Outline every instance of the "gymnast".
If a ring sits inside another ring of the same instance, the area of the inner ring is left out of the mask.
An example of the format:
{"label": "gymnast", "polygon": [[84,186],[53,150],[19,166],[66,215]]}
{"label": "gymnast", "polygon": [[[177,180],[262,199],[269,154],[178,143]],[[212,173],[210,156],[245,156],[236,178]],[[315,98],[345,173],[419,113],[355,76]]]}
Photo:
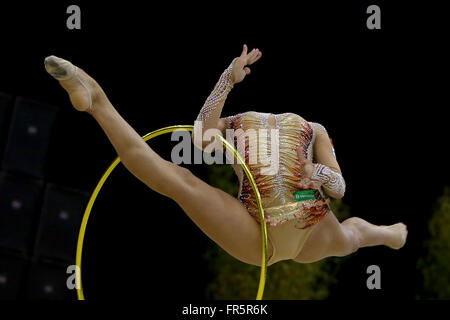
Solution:
{"label": "gymnast", "polygon": [[[255,48],[249,52],[245,44],[240,55],[236,57],[221,75],[214,89],[208,97],[195,122],[194,132],[215,129],[225,135],[226,130],[235,130],[237,144],[250,128],[258,132],[268,132],[274,129],[278,132],[277,148],[279,165],[276,172],[262,174],[265,165],[259,161],[248,165],[260,192],[267,226],[268,244],[267,250],[268,266],[283,260],[291,260],[301,263],[311,263],[332,256],[342,257],[350,254],[363,247],[382,245],[395,249],[403,247],[406,241],[407,229],[403,222],[387,226],[374,225],[358,217],[351,217],[340,223],[330,208],[330,198],[339,199],[343,197],[346,186],[329,137],[326,129],[318,123],[310,122],[295,113],[272,114],[250,111],[228,117],[221,117],[222,109],[229,93],[235,84],[242,82],[251,71],[249,67],[261,58],[262,52]],[[189,170],[161,158],[121,116],[115,109],[98,83],[84,71],[66,60],[53,56],[45,58],[45,67],[48,73],[56,79],[69,95],[72,105],[76,110],[88,112],[99,124],[111,142],[125,167],[135,176],[153,190],[174,200],[200,229],[218,245],[236,259],[249,264],[261,266],[262,248],[260,221],[255,195],[247,178],[239,165],[232,164],[239,179],[239,193],[237,198],[206,183],[192,174]],[[258,155],[270,154],[271,137],[259,137]],[[244,143],[240,153],[248,164],[249,158],[249,147]],[[305,199],[296,199],[294,194],[304,192]],[[204,149],[206,144],[202,141],[197,147]],[[365,174],[371,175],[369,168]]]}

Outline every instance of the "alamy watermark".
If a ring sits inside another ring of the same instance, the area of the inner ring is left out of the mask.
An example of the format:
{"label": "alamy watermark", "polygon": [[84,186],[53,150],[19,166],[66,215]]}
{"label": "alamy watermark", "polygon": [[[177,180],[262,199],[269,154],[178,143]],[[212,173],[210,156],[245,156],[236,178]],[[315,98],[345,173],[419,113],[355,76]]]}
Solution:
{"label": "alamy watermark", "polygon": [[81,284],[77,278],[77,274],[81,275],[81,271],[79,266],[75,265],[69,265],[66,270],[66,273],[69,274],[69,275],[66,281],[66,285],[69,290],[78,289],[82,288],[81,287]]}
{"label": "alamy watermark", "polygon": [[71,5],[67,7],[66,14],[70,14],[67,19],[66,21],[66,25],[69,30],[73,30],[75,29],[80,30],[81,28],[81,10],[79,6],[77,5]]}
{"label": "alamy watermark", "polygon": [[379,266],[377,265],[369,265],[366,271],[368,275],[369,274],[371,275],[367,278],[366,285],[369,290],[377,289],[381,289],[381,270]]}
{"label": "alamy watermark", "polygon": [[[171,161],[176,164],[192,164],[192,152],[193,154],[194,164],[236,164],[239,162],[235,158],[233,152],[227,147],[225,153],[222,152],[224,148],[222,142],[218,136],[224,137],[221,131],[214,128],[203,130],[203,123],[200,121],[196,121],[194,127],[193,136],[188,130],[180,130],[172,132],[171,140],[180,142],[172,148],[171,154]],[[235,146],[238,152],[246,162],[251,165],[257,164],[261,165],[260,172],[261,175],[273,175],[278,173],[279,167],[279,129],[249,129],[244,131],[243,129],[225,129],[225,139],[230,145]],[[192,141],[195,147],[192,146]]]}

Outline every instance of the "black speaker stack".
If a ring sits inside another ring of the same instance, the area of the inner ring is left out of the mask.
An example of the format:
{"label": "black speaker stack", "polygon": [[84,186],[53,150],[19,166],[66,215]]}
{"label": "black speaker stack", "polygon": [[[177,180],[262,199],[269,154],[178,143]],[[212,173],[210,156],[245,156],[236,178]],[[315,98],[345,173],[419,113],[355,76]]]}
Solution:
{"label": "black speaker stack", "polygon": [[76,244],[83,213],[89,197],[88,192],[67,186],[59,185],[46,180],[49,149],[54,126],[58,116],[58,108],[44,103],[21,97],[16,97],[0,92],[0,272],[0,300],[28,299],[33,300],[68,300],[76,299],[76,291],[68,285],[69,278],[73,273],[67,272],[75,264]]}

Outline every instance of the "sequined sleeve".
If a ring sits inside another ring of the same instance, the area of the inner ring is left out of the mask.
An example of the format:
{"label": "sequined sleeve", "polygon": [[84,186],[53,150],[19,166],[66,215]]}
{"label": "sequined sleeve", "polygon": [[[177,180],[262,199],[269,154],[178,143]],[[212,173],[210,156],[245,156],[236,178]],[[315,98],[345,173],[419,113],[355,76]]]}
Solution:
{"label": "sequined sleeve", "polygon": [[199,114],[198,113],[197,121],[202,121],[205,129],[216,126],[220,118],[223,106],[228,94],[231,90],[233,88],[233,84],[231,78],[232,72],[232,68],[236,59],[236,57],[231,63],[227,69],[223,72],[213,90],[206,100]]}
{"label": "sequined sleeve", "polygon": [[314,166],[314,170],[310,180],[320,181],[324,187],[335,194],[341,197],[345,194],[346,185],[342,175],[332,170],[328,167],[317,162]]}
{"label": "sequined sleeve", "polygon": [[[341,174],[333,170],[329,167],[323,164],[319,163],[314,163],[314,170],[311,179],[322,183],[322,186],[325,190],[341,197],[344,195],[346,187],[345,180]],[[328,133],[324,126],[318,123],[310,122],[310,126],[311,125],[315,131],[322,130],[328,137]],[[327,137],[331,140],[330,141],[334,158],[336,157],[334,147],[331,138]],[[331,162],[334,160],[328,159],[325,163]],[[317,135],[317,131],[314,135],[316,137]]]}

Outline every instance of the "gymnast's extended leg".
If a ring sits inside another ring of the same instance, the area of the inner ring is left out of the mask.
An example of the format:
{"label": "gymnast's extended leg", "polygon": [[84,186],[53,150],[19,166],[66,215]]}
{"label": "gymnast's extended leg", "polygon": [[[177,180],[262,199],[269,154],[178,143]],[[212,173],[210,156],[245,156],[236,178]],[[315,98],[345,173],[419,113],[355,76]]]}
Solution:
{"label": "gymnast's extended leg", "polygon": [[399,249],[406,243],[407,231],[406,225],[402,223],[398,223],[388,226],[380,226],[374,225],[358,217],[352,217],[340,223],[331,211],[319,224],[315,226],[312,232],[299,255],[293,260],[303,263],[311,263],[328,257],[337,256],[342,257],[350,254],[356,251],[360,248],[380,245],[384,245],[394,249]]}
{"label": "gymnast's extended leg", "polygon": [[[45,62],[47,71],[60,82],[61,86],[67,91],[74,107],[80,111],[88,111],[102,128],[117,152],[122,162],[129,171],[153,190],[176,201],[185,212],[202,231],[226,251],[237,259],[250,264],[261,265],[261,234],[259,225],[248,213],[244,206],[236,199],[221,190],[211,186],[196,177],[188,170],[165,160],[152,150],[126,121],[119,114],[112,105],[104,92],[97,82],[79,68],[74,67],[70,62],[50,55]],[[269,257],[273,248],[269,243]]]}

